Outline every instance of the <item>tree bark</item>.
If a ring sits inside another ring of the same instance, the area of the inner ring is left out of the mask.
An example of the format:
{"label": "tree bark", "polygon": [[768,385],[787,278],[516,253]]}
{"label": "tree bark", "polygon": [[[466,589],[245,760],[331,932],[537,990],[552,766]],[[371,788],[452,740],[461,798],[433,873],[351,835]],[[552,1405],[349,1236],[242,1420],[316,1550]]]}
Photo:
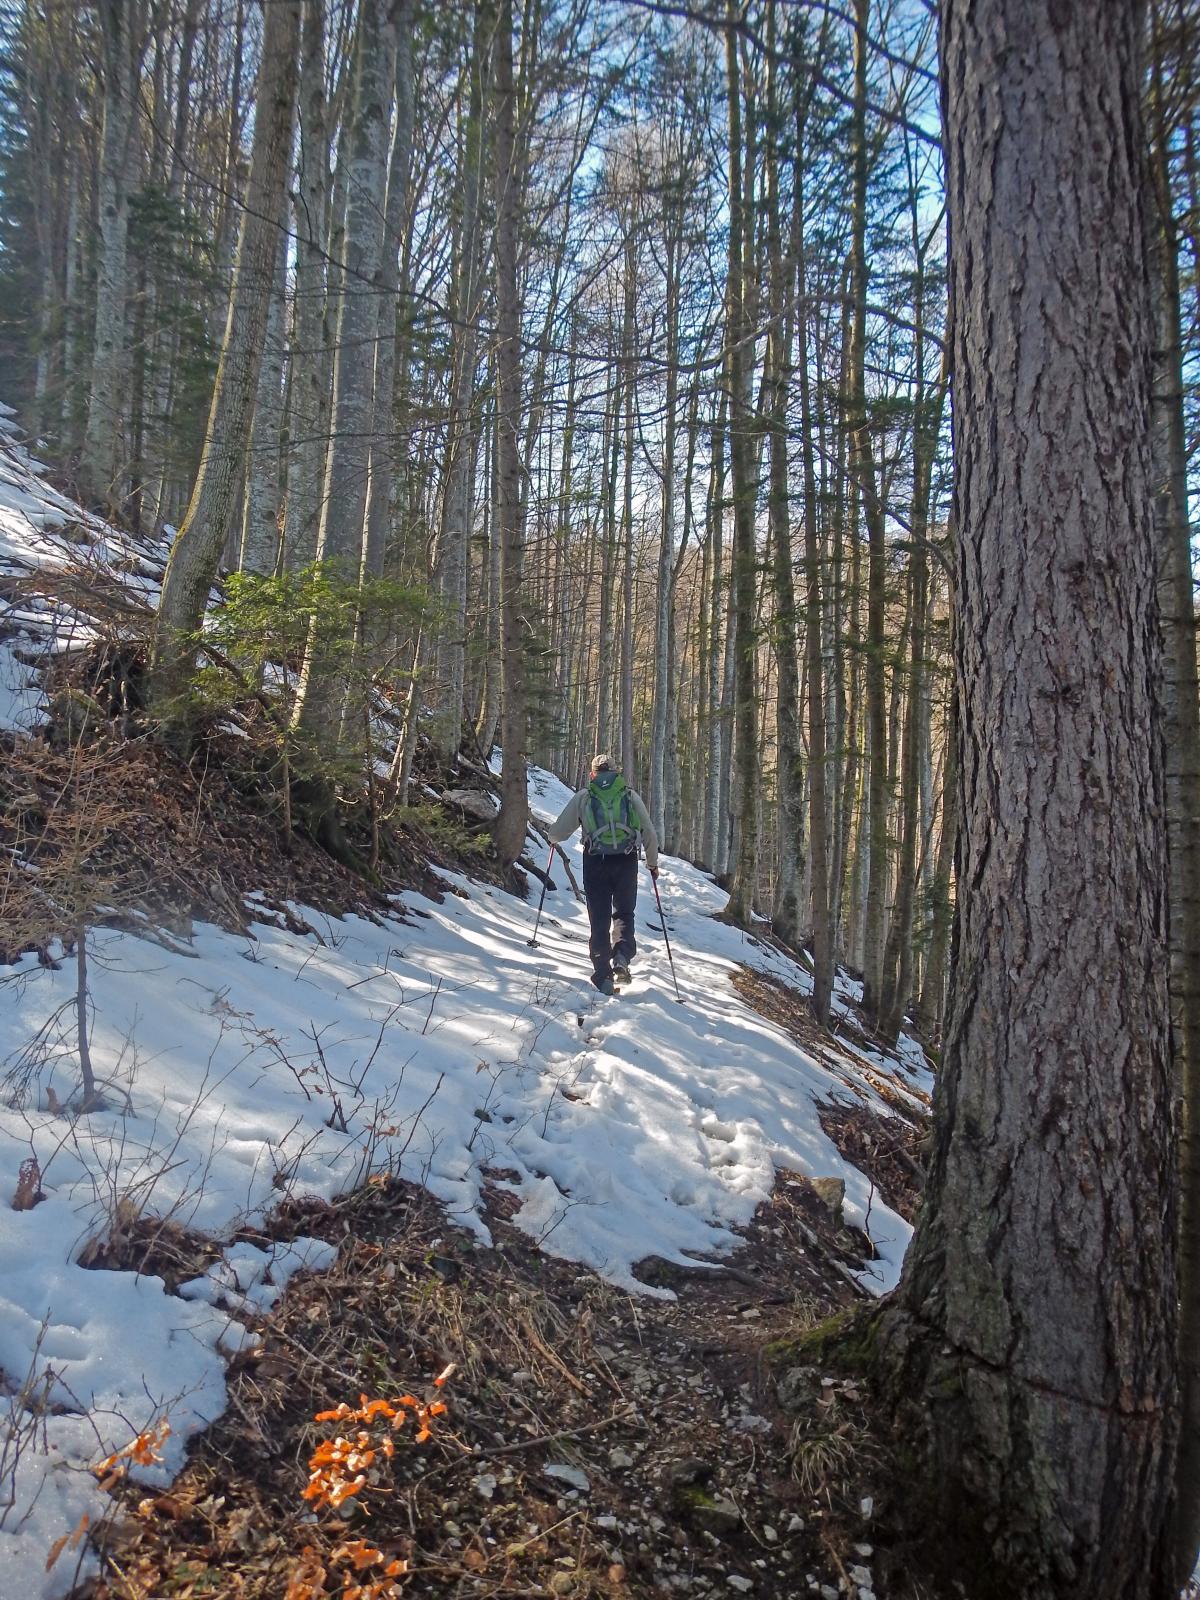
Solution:
{"label": "tree bark", "polygon": [[99,226],[96,275],[96,305],[90,387],[82,463],[89,494],[113,512],[118,512],[122,502],[128,349],[126,333],[126,291],[129,208],[127,169],[136,113],[135,0],[103,0],[99,7],[103,69],[103,113],[97,180],[97,206]]}
{"label": "tree bark", "polygon": [[727,284],[727,366],[730,395],[730,455],[734,525],[731,572],[736,633],[734,648],[735,699],[733,776],[737,825],[732,884],[725,914],[735,922],[748,925],[753,908],[758,864],[757,790],[759,770],[756,707],[756,550],[755,527],[756,491],[752,437],[754,424],[750,395],[749,325],[746,315],[746,283],[749,242],[743,186],[741,84],[734,2],[728,0],[726,41],[729,117],[729,254]]}
{"label": "tree bark", "polygon": [[495,826],[496,851],[502,865],[511,867],[523,848],[528,821],[528,801],[525,750],[527,731],[523,624],[521,598],[524,540],[521,482],[521,319],[518,292],[517,228],[520,186],[515,154],[515,91],[513,73],[513,0],[499,0],[494,50],[497,345],[497,535],[500,545],[502,681],[503,685],[501,807]]}
{"label": "tree bark", "polygon": [[[359,14],[354,103],[348,159],[345,245],[334,366],[330,440],[316,558],[346,582],[360,576],[364,554],[370,458],[374,415],[374,374],[384,247],[385,200],[396,47],[395,0],[365,0]],[[297,693],[293,727],[312,751],[328,758],[338,747],[348,686],[348,672],[324,616],[313,616]],[[314,812],[328,814],[333,804],[332,785],[322,782],[313,790]]]}
{"label": "tree bark", "polygon": [[867,858],[862,930],[863,1012],[871,1020],[878,1017],[881,999],[888,855],[888,800],[885,647],[885,525],[867,413],[865,377],[866,351],[866,313],[869,273],[866,246],[868,159],[866,122],[868,21],[869,0],[855,0],[852,209],[851,292],[853,305],[849,365],[850,393],[850,463],[868,537],[868,590],[865,665],[865,725],[867,749],[865,850]]}
{"label": "tree bark", "polygon": [[275,571],[279,550],[279,515],[282,491],[281,472],[282,464],[284,329],[286,298],[286,233],[280,232],[247,458],[240,569],[245,572],[268,576]]}
{"label": "tree bark", "polygon": [[817,499],[818,493],[814,454],[814,423],[809,364],[807,267],[804,222],[804,116],[798,118],[796,159],[794,165],[794,216],[797,302],[799,309],[800,348],[798,354],[804,499],[805,640],[807,695],[809,836],[808,871],[812,919],[813,985],[812,1006],[818,1021],[825,1025],[829,1021],[834,973],[834,934],[830,887],[830,816],[827,753],[828,740],[823,651],[823,593]]}
{"label": "tree bark", "polygon": [[485,33],[486,14],[475,13],[469,65],[469,103],[462,139],[460,190],[462,194],[452,336],[450,413],[447,424],[442,523],[437,565],[437,586],[443,609],[433,675],[429,737],[441,762],[448,767],[458,752],[462,734],[466,648],[468,555],[476,461],[476,370],[478,362],[478,329],[484,261],[480,212],[486,155],[484,108],[490,39]]}
{"label": "tree bark", "polygon": [[1170,1593],[1172,1477],[1176,1451],[1176,1177],[1167,997],[1164,793],[1150,468],[1150,334],[1140,196],[1140,7],[1121,0],[1030,8],[1021,0],[946,0],[941,61],[947,125],[956,481],[960,834],[952,1000],[924,1206],[897,1296],[883,1314],[881,1357],[892,1362],[903,1422],[926,1450],[920,1478],[936,1518],[936,1540],[975,1600],[1020,1594],[1027,1600],[1149,1600]]}
{"label": "tree bark", "polygon": [[203,454],[191,499],[168,563],[156,625],[151,668],[151,700],[162,715],[174,718],[188,686],[194,654],[194,640],[238,507],[246,438],[264,344],[278,238],[286,216],[286,179],[290,162],[297,87],[297,62],[300,33],[300,0],[273,0],[266,8],[259,96],[247,197],[242,219],[224,340],[210,408]]}
{"label": "tree bark", "polygon": [[329,372],[324,337],[326,265],[325,250],[328,226],[330,134],[325,92],[325,52],[323,0],[305,0],[299,90],[299,153],[295,212],[296,240],[295,292],[288,417],[287,491],[284,528],[284,567],[293,573],[315,560],[320,520],[329,417]]}
{"label": "tree bark", "polygon": [[1178,1583],[1181,1588],[1193,1571],[1200,1542],[1200,1227],[1200,955],[1200,684],[1197,667],[1191,536],[1188,514],[1188,477],[1178,235],[1171,190],[1161,62],[1155,60],[1151,93],[1150,193],[1146,216],[1154,327],[1152,462],[1153,509],[1159,566],[1158,599],[1163,635],[1167,826],[1169,864],[1170,987],[1176,1084],[1181,1108],[1180,1343],[1183,1416],[1179,1464]]}

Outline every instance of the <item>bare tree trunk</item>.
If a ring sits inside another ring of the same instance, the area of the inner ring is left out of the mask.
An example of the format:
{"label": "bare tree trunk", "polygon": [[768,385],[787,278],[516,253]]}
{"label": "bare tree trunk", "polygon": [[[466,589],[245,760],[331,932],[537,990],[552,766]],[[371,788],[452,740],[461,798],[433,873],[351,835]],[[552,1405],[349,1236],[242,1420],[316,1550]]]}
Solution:
{"label": "bare tree trunk", "polygon": [[281,477],[282,461],[284,333],[286,298],[287,234],[281,230],[278,239],[276,261],[247,458],[240,566],[242,571],[268,576],[275,571],[279,550],[279,518],[282,487]]}
{"label": "bare tree trunk", "polygon": [[723,534],[725,479],[725,426],[728,404],[727,391],[722,387],[711,437],[710,483],[707,507],[708,524],[707,537],[711,548],[710,601],[711,609],[708,627],[706,704],[707,712],[706,788],[701,853],[701,863],[716,872],[720,838],[722,750],[722,641],[721,632],[723,565]]}
{"label": "bare tree trunk", "polygon": [[757,798],[759,767],[758,763],[755,614],[756,590],[755,489],[747,318],[745,309],[747,268],[750,249],[743,190],[742,97],[734,0],[728,0],[726,41],[729,117],[729,255],[727,285],[727,366],[730,395],[730,448],[734,526],[731,575],[736,632],[734,648],[735,698],[733,775],[737,829],[733,874],[726,914],[736,922],[748,925],[754,902],[758,862]]}
{"label": "bare tree trunk", "polygon": [[99,227],[92,367],[82,465],[90,494],[115,512],[122,502],[128,354],[126,319],[128,201],[127,169],[136,116],[137,42],[135,35],[137,12],[136,0],[103,0],[99,7],[103,69],[103,117],[98,172],[97,204]]}
{"label": "bare tree trunk", "polygon": [[[791,532],[788,442],[788,395],[791,376],[791,349],[794,329],[784,259],[776,129],[780,127],[777,81],[778,66],[773,62],[768,83],[767,208],[767,246],[771,321],[768,345],[768,376],[765,380],[769,456],[768,504],[774,597],[773,651],[777,665],[776,696],[778,858],[772,913],[772,929],[784,943],[798,950],[806,934],[807,908],[803,902],[801,862],[804,854],[804,778],[801,747],[798,631]],[[767,35],[773,46],[775,35],[775,8],[772,2]]]}
{"label": "bare tree trunk", "polygon": [[375,359],[372,433],[363,556],[363,574],[377,578],[384,574],[392,507],[393,465],[397,455],[394,433],[398,347],[397,324],[408,321],[407,294],[400,294],[400,255],[412,215],[410,192],[414,119],[413,0],[396,0],[395,19],[396,54],[394,127],[388,175]]}
{"label": "bare tree trunk", "polygon": [[516,98],[513,76],[513,0],[499,0],[494,50],[497,351],[496,441],[498,486],[496,534],[500,545],[502,673],[503,677],[501,809],[495,825],[496,852],[503,866],[512,866],[523,848],[529,818],[525,750],[527,731],[523,628],[521,611],[524,540],[521,481],[521,319],[518,292],[517,229],[521,185],[514,153]]}
{"label": "bare tree trunk", "polygon": [[1177,1437],[1175,1224],[1177,1191],[1167,993],[1164,791],[1150,456],[1150,333],[1140,197],[1140,7],[1116,0],[1088,6],[1031,8],[1021,0],[947,0],[942,37],[950,226],[956,494],[961,823],[952,1000],[925,1200],[896,1299],[883,1314],[881,1355],[892,1363],[904,1431],[925,1453],[910,1481],[924,1485],[943,1558],[979,1592],[1046,1600],[1158,1600],[1175,1589],[1171,1515]]}
{"label": "bare tree trunk", "polygon": [[675,555],[676,527],[676,450],[678,426],[678,390],[679,286],[681,239],[676,217],[671,216],[666,221],[667,235],[662,246],[665,259],[666,363],[660,530],[655,595],[654,628],[654,667],[649,776],[649,810],[660,841],[666,839],[669,705],[677,691],[669,676],[670,634],[672,627],[672,571]]}
{"label": "bare tree trunk", "polygon": [[626,779],[632,787],[638,781],[633,726],[634,635],[634,496],[633,492],[635,367],[634,362],[634,342],[637,257],[634,216],[631,203],[625,241],[624,262],[624,314],[622,328],[622,367],[624,379],[624,463],[622,609],[619,706],[620,756]]}
{"label": "bare tree trunk", "polygon": [[808,868],[814,970],[812,1003],[815,1016],[824,1026],[829,1020],[835,964],[834,928],[831,903],[830,840],[831,819],[828,794],[827,729],[823,650],[823,598],[814,443],[815,433],[809,364],[807,265],[804,225],[804,121],[802,112],[798,119],[796,159],[793,166],[796,287],[800,335],[798,358],[804,498],[805,638],[807,690],[809,834]]}
{"label": "bare tree trunk", "polygon": [[151,671],[151,698],[162,716],[175,717],[187,690],[194,653],[194,640],[238,506],[246,434],[255,393],[266,330],[278,238],[286,216],[286,178],[290,163],[297,85],[297,57],[300,35],[300,0],[274,0],[266,9],[261,73],[248,194],[242,219],[225,335],[210,410],[202,460],[185,517],[168,562],[156,626]]}
{"label": "bare tree trunk", "polygon": [[619,367],[614,374],[605,421],[605,453],[603,458],[604,482],[600,560],[600,589],[598,603],[598,631],[594,739],[593,753],[608,750],[610,745],[614,644],[614,595],[617,548],[617,488],[620,448],[620,414],[622,373]]}
{"label": "bare tree trunk", "polygon": [[314,561],[320,523],[325,461],[328,448],[329,374],[324,337],[328,179],[330,136],[325,88],[324,0],[305,0],[299,92],[299,164],[295,213],[296,223],[295,301],[289,389],[287,491],[284,531],[284,566],[292,573]]}
{"label": "bare tree trunk", "polygon": [[[373,414],[375,350],[383,267],[385,200],[396,43],[393,0],[364,0],[359,16],[352,129],[349,142],[344,263],[334,365],[331,428],[316,558],[347,582],[360,575],[364,551]],[[326,617],[314,615],[297,692],[293,726],[312,751],[328,756],[336,750],[348,685],[346,669]],[[313,789],[313,820],[322,827],[331,815],[334,798],[331,784],[321,781]]]}
{"label": "bare tree trunk", "polygon": [[868,23],[869,0],[855,0],[853,144],[853,188],[851,274],[850,432],[851,466],[868,538],[868,593],[865,668],[865,697],[867,764],[866,811],[866,881],[862,932],[863,1010],[870,1019],[877,1018],[881,999],[885,925],[888,829],[887,735],[885,661],[885,528],[867,414],[865,380],[868,273],[866,246],[868,157],[866,123]]}
{"label": "bare tree trunk", "polygon": [[465,666],[468,546],[472,516],[476,447],[475,397],[479,317],[484,263],[480,211],[486,155],[483,111],[490,40],[486,35],[487,13],[476,10],[469,66],[469,106],[462,141],[461,176],[462,209],[455,288],[450,409],[444,471],[443,515],[437,562],[437,586],[443,609],[438,636],[431,697],[430,740],[440,760],[448,766],[458,752],[462,734]]}

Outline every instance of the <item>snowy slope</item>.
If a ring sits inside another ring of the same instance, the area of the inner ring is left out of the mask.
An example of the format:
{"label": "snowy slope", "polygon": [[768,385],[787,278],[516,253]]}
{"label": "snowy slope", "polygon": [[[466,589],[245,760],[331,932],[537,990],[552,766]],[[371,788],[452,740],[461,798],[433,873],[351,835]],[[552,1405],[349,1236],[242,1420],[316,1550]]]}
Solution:
{"label": "snowy slope", "polygon": [[[44,971],[29,957],[0,988],[0,1360],[12,1412],[8,1453],[0,1443],[0,1594],[57,1597],[72,1585],[75,1555],[43,1572],[50,1544],[104,1504],[87,1467],[165,1414],[173,1427],[157,1481],[177,1470],[189,1438],[224,1406],[224,1355],[244,1346],[291,1270],[323,1261],[300,1246],[275,1263],[237,1246],[226,1269],[171,1296],[158,1278],[81,1267],[79,1251],[125,1208],[204,1229],[220,1241],[288,1195],[335,1196],[384,1165],[426,1185],[455,1219],[487,1237],[478,1202],[488,1169],[503,1169],[520,1202],[514,1221],[549,1252],[588,1267],[631,1292],[667,1294],[639,1283],[635,1264],[651,1255],[678,1262],[727,1256],[782,1166],[846,1179],[848,1220],[867,1227],[880,1253],[869,1286],[882,1291],[895,1281],[909,1232],[822,1132],[814,1104],[854,1082],[883,1115],[889,1112],[857,1070],[868,1065],[924,1092],[930,1085],[916,1045],[905,1042],[905,1068],[847,1055],[841,1080],[742,1002],[729,981],[740,961],[807,988],[806,974],[786,958],[711,918],[725,897],[703,872],[664,857],[661,881],[683,1001],[675,1001],[648,877],[638,907],[639,956],[630,993],[606,1000],[587,983],[587,917],[556,867],[537,948],[529,947],[535,905],[461,878],[440,903],[407,894],[384,925],[297,909],[318,931],[317,938],[258,923],[251,939],[200,925],[187,955],[113,931],[93,935],[94,1052],[97,1072],[112,1081],[106,1109],[74,1123],[52,1109],[73,1091],[75,1067],[63,1004],[73,995],[73,970]],[[6,567],[58,558],[37,520],[39,483],[27,460],[0,449],[0,511]],[[9,1210],[23,1160],[37,1156],[45,1199],[29,1211]],[[35,1373],[57,1412],[36,1429],[13,1395]],[[554,816],[569,794],[549,773],[530,774],[534,814]],[[547,846],[531,834],[529,847],[544,866]]]}

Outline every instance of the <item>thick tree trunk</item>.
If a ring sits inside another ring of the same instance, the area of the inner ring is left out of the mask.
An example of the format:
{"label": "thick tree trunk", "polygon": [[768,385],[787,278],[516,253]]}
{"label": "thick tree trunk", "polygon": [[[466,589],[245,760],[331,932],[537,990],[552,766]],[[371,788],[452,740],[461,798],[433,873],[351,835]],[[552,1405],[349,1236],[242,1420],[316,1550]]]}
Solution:
{"label": "thick tree trunk", "polygon": [[498,489],[496,534],[500,543],[501,614],[501,657],[503,678],[501,808],[495,827],[496,852],[503,866],[512,866],[523,848],[529,818],[525,753],[527,730],[523,625],[521,599],[524,541],[521,482],[521,318],[518,294],[517,226],[521,187],[514,153],[516,97],[513,75],[513,0],[499,0],[494,48],[497,362],[496,444]]}
{"label": "thick tree trunk", "polygon": [[1172,1589],[1171,1484],[1176,1452],[1176,1174],[1167,998],[1164,793],[1150,468],[1149,315],[1140,199],[1140,8],[1122,0],[1031,8],[1021,0],[946,0],[943,33],[952,286],[961,806],[953,990],[925,1204],[895,1300],[882,1316],[883,1357],[894,1361],[902,1415],[928,1452],[921,1471],[942,1552],[977,1600],[1020,1594],[1027,1600],[1158,1600]]}
{"label": "thick tree trunk", "polygon": [[[1177,1091],[1181,1104],[1181,1206],[1180,1255],[1183,1422],[1179,1469],[1179,1583],[1190,1577],[1200,1542],[1200,1083],[1200,686],[1197,673],[1196,628],[1188,502],[1185,390],[1177,237],[1166,157],[1167,129],[1158,123],[1151,158],[1153,184],[1147,219],[1154,319],[1153,416],[1153,505],[1159,566],[1158,597],[1164,645],[1164,707],[1166,722],[1166,786],[1169,862],[1170,985]],[[1156,75],[1151,110],[1161,113],[1163,88]]]}
{"label": "thick tree trunk", "polygon": [[300,0],[274,0],[266,8],[259,96],[247,197],[242,219],[224,341],[211,404],[202,459],[190,501],[166,570],[153,647],[151,694],[162,715],[177,713],[179,697],[186,692],[194,654],[194,639],[238,508],[246,439],[266,331],[278,239],[286,216],[286,179],[290,162],[298,76],[297,62],[300,33]]}

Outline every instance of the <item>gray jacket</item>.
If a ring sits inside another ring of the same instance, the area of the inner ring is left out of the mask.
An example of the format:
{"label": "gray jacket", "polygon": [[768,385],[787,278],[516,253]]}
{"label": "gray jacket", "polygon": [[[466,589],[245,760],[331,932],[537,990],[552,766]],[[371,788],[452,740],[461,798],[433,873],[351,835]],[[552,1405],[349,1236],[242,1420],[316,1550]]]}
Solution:
{"label": "gray jacket", "polygon": [[[548,828],[548,837],[555,843],[565,842],[583,823],[583,809],[589,795],[586,787],[574,795],[560,815]],[[631,808],[639,826],[648,867],[655,869],[658,864],[658,843],[656,831],[643,801],[638,793],[631,788],[627,790]]]}

